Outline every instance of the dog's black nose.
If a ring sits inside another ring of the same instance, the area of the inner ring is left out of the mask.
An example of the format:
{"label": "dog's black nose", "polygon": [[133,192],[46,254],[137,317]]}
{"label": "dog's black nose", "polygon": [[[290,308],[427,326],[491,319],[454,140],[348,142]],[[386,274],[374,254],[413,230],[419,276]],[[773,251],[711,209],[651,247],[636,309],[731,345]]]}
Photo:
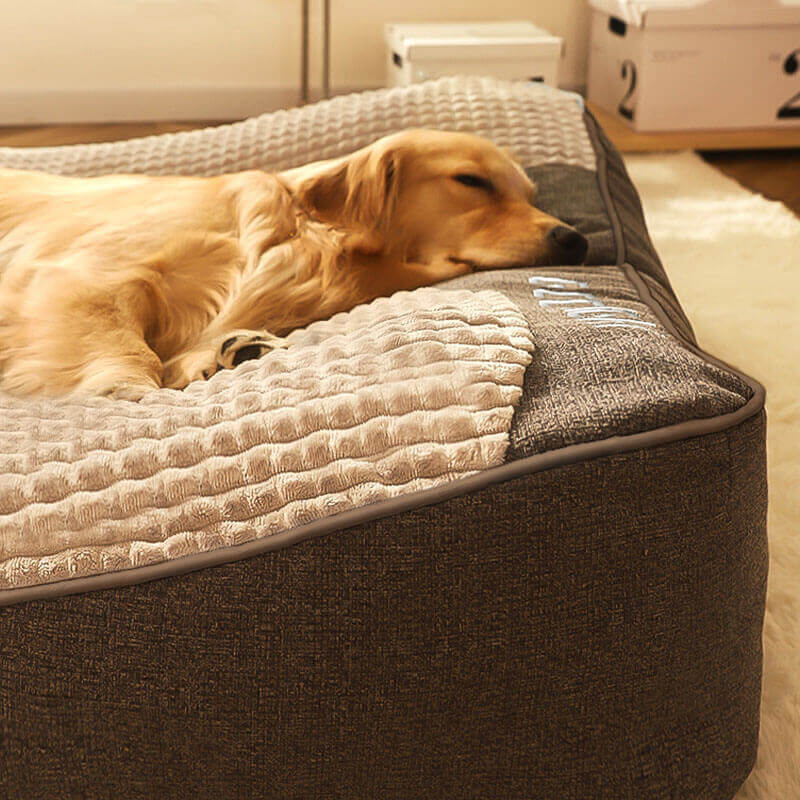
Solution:
{"label": "dog's black nose", "polygon": [[554,227],[547,235],[552,244],[553,253],[558,263],[573,265],[582,263],[588,250],[588,242],[584,236],[572,228],[563,225]]}

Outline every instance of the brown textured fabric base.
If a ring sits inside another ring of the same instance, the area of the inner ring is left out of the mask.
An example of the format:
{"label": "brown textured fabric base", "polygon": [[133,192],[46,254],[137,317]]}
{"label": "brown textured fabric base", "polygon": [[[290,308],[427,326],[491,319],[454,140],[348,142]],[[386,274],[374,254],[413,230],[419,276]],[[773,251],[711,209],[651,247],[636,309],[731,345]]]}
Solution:
{"label": "brown textured fabric base", "polygon": [[725,431],[691,440],[543,471],[489,489],[228,565],[139,585],[0,608],[0,796],[7,798],[425,798],[719,798],[730,798],[753,764],[757,739],[761,628],[766,576],[764,454],[764,414]]}

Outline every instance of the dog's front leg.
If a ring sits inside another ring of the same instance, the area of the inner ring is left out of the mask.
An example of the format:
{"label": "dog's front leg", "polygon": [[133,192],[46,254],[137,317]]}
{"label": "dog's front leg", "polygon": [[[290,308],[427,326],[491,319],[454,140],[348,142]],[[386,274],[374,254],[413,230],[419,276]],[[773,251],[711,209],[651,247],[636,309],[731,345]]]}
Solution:
{"label": "dog's front leg", "polygon": [[83,292],[73,286],[74,280],[71,276],[60,280],[57,274],[44,293],[13,305],[0,303],[5,353],[0,352],[1,386],[11,393],[88,396],[102,395],[135,401],[161,385],[162,362],[146,342],[143,333],[144,324],[131,309],[126,292],[119,289],[113,296],[99,292]]}
{"label": "dog's front leg", "polygon": [[285,340],[268,331],[267,327],[280,326],[284,331],[307,324],[309,320],[296,315],[297,298],[287,298],[285,293],[276,292],[260,270],[248,277],[228,299],[220,311],[188,349],[165,362],[163,377],[164,385],[170,388],[183,388],[192,381],[207,379],[221,369],[233,369],[245,360],[259,358],[274,349],[286,346]]}

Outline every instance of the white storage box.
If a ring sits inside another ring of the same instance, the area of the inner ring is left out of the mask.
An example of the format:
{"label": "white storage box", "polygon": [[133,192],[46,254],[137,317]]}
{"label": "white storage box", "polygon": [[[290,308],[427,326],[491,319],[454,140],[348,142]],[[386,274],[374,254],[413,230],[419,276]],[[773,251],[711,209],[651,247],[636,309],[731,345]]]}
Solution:
{"label": "white storage box", "polygon": [[800,125],[800,0],[589,0],[592,10],[588,89],[588,99],[619,117],[639,132],[711,129],[774,128]]}
{"label": "white storage box", "polygon": [[502,22],[401,24],[386,24],[385,29],[387,48],[387,85],[393,87],[440,77],[462,74],[488,76],[510,80],[538,80],[557,87],[559,62],[562,54],[562,40],[526,21]]}

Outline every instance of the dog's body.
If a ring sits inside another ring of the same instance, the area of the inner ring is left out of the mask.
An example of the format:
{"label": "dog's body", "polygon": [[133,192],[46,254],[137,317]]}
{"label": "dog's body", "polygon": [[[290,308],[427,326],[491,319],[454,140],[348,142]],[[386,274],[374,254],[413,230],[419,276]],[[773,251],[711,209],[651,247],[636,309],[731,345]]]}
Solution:
{"label": "dog's body", "polygon": [[441,281],[476,269],[582,260],[587,246],[583,237],[532,206],[533,185],[518,166],[494,146],[478,137],[429,131],[407,131],[383,139],[353,155],[274,174],[251,171],[209,178],[126,176],[75,178],[0,169],[0,389],[21,394],[107,394],[134,399],[159,386],[177,388],[278,345],[287,332],[380,296]]}

